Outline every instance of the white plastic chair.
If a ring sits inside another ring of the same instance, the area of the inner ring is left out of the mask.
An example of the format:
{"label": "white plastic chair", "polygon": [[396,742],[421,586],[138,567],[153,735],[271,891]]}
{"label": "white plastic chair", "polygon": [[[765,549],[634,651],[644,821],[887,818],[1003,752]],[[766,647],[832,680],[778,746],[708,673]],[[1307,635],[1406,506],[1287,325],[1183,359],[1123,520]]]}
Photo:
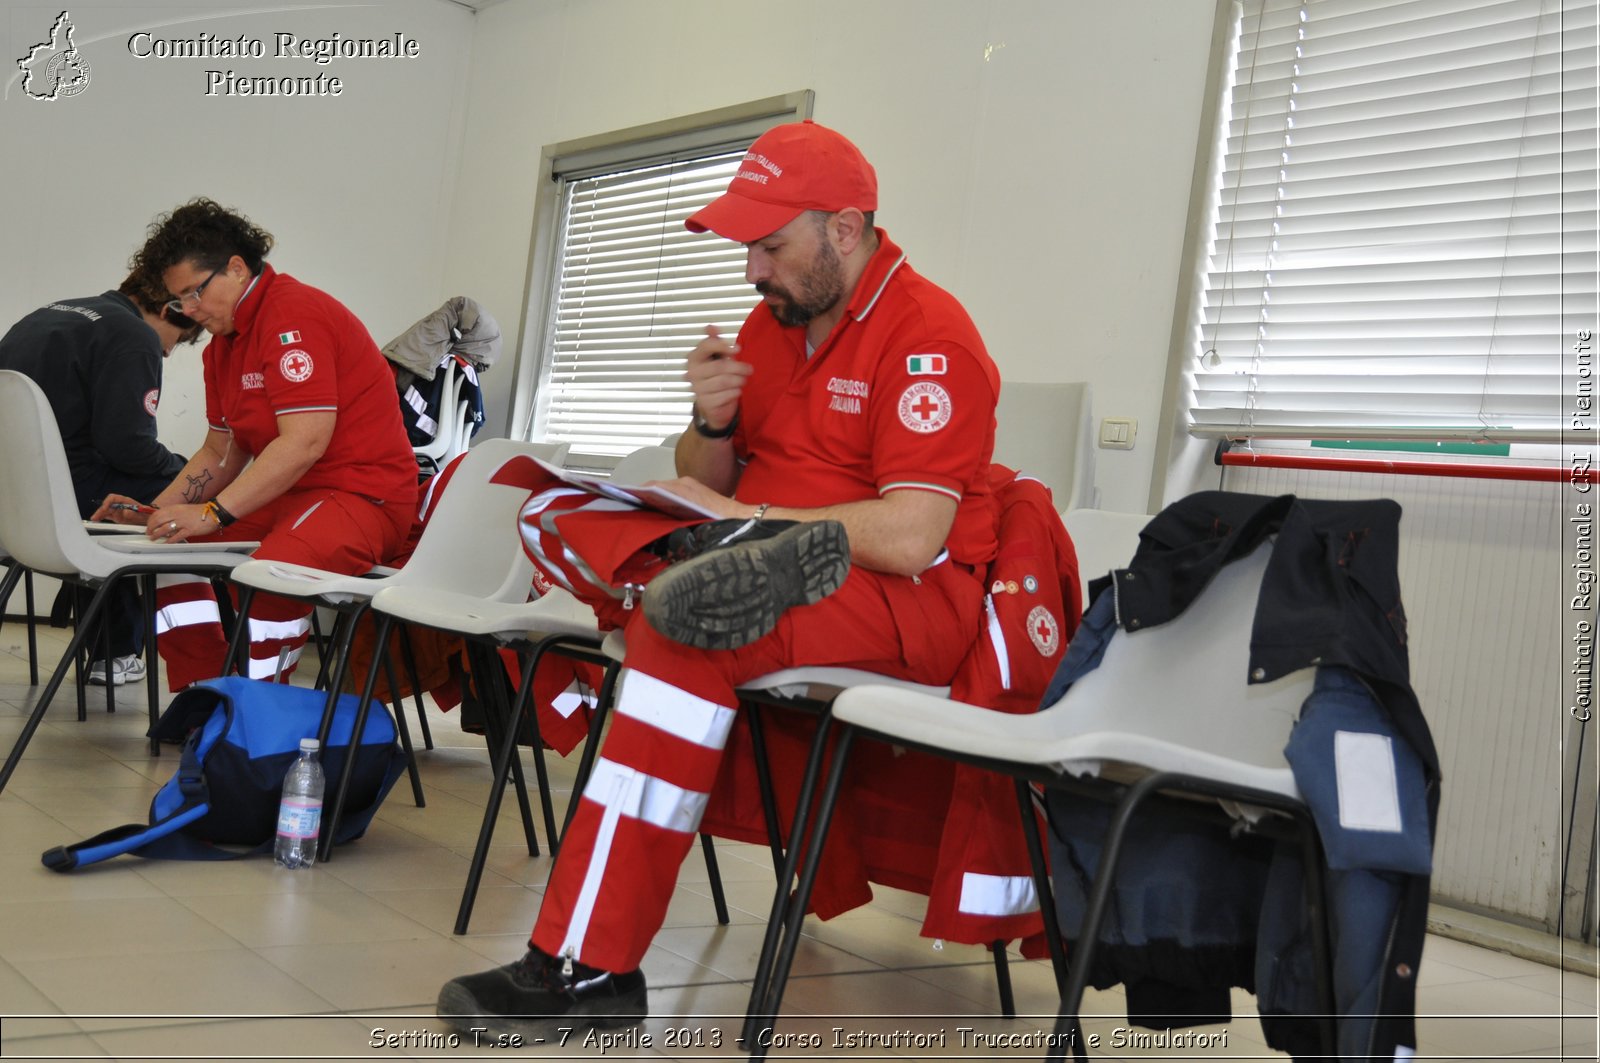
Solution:
{"label": "white plastic chair", "polygon": [[421,467],[438,471],[468,449],[469,438],[467,430],[468,404],[460,399],[464,377],[454,355],[447,355],[441,362],[437,372],[444,374],[439,407],[437,429],[432,442],[412,449]]}
{"label": "white plastic chair", "polygon": [[[512,706],[497,711],[485,706],[491,719],[505,720],[494,762],[495,773],[469,874],[458,910],[455,933],[466,932],[509,771],[520,767],[514,751],[524,714],[529,712],[533,676],[545,653],[554,652],[609,666],[609,662],[599,651],[602,639],[593,610],[559,587],[533,601],[525,600],[531,580],[531,563],[522,558],[527,567],[517,594],[487,596],[460,590],[446,570],[442,587],[420,584],[388,588],[373,598],[372,606],[382,625],[390,620],[421,624],[501,647],[518,649],[526,654],[518,698]],[[663,446],[645,446],[621,458],[611,477],[618,483],[634,484],[676,476],[673,450]],[[537,734],[536,713],[531,713],[534,723],[534,760],[552,853],[558,849],[560,835],[553,821],[544,761]],[[616,669],[610,667],[600,693],[601,705],[607,704]],[[514,513],[506,528],[521,547]],[[593,730],[581,763],[591,763],[594,734]],[[530,839],[530,855],[538,855]]]}
{"label": "white plastic chair", "polygon": [[1004,380],[996,411],[997,421],[994,460],[1039,479],[1051,488],[1057,507],[1064,510],[1092,506],[1095,500],[1092,390],[1086,382],[1029,382]]}
{"label": "white plastic chair", "polygon": [[[844,693],[857,688],[894,689],[922,703],[948,703],[949,688],[929,687],[852,669],[802,668],[786,670],[752,681],[740,696],[760,704],[786,704],[779,698],[815,683],[802,702],[788,702],[822,715],[802,782],[790,838],[804,837],[807,816],[821,771],[832,722],[832,710]],[[1138,545],[1138,533],[1149,519],[1147,515],[1076,509],[1063,516],[1077,556],[1083,600],[1087,602],[1087,582],[1128,560]],[[786,910],[787,888],[775,896],[749,1002],[743,1036],[747,1045],[754,1044],[759,1023],[775,1021],[800,927],[797,917]],[[1014,1014],[1003,943],[992,946],[1002,1013],[1011,1018]],[[803,853],[793,844],[783,856],[779,881],[784,888],[796,878]],[[770,825],[776,816],[763,764],[758,764],[758,776],[763,782],[762,800]],[[758,726],[758,715],[751,715],[752,728]],[[774,853],[778,856],[778,842],[773,838]],[[978,709],[991,717],[1002,715]],[[761,741],[754,743],[760,757]]]}
{"label": "white plastic chair", "polygon": [[612,470],[611,479],[619,484],[635,485],[654,480],[669,480],[676,477],[675,448],[669,444],[640,447],[624,456]]}
{"label": "white plastic chair", "polygon": [[[970,706],[927,698],[890,687],[863,686],[844,691],[833,705],[839,729],[837,751],[790,915],[804,911],[850,744],[858,734],[894,742],[1017,777],[1025,827],[1035,830],[1025,780],[1117,804],[1063,991],[1055,1045],[1082,1044],[1071,1039],[1128,819],[1156,794],[1195,795],[1249,808],[1246,818],[1258,818],[1261,808],[1290,816],[1293,836],[1316,851],[1315,829],[1282,751],[1314,681],[1314,669],[1307,668],[1269,683],[1248,684],[1249,646],[1256,604],[1271,548],[1264,544],[1249,557],[1225,567],[1183,615],[1162,626],[1112,636],[1099,667],[1074,684],[1060,700],[1029,716],[995,714]],[[1332,1013],[1321,883],[1314,859],[1307,859],[1309,907],[1316,914],[1318,979],[1327,1015]],[[1041,861],[1034,870],[1041,899],[1052,895]],[[1056,934],[1053,903],[1044,905],[1049,933]],[[1048,1059],[1065,1058],[1059,1046]]]}
{"label": "white plastic chair", "polygon": [[[58,425],[47,399],[34,381],[16,371],[0,371],[0,473],[0,537],[15,560],[31,570],[92,589],[94,594],[78,620],[74,635],[37,701],[0,772],[0,791],[4,788],[101,611],[110,586],[123,577],[142,577],[145,581],[147,678],[151,723],[155,722],[159,694],[153,611],[154,576],[159,573],[224,574],[242,561],[259,543],[155,543],[141,535],[91,536],[82,523],[73,495],[72,481]],[[151,753],[159,753],[159,746],[152,740]]]}
{"label": "white plastic chair", "polygon": [[[351,576],[288,562],[265,560],[247,562],[233,570],[232,579],[243,588],[232,652],[239,652],[252,596],[258,591],[311,601],[346,614],[328,689],[330,695],[321,730],[326,731],[345,678],[349,649],[358,620],[384,591],[412,589],[430,597],[453,592],[477,600],[507,600],[526,595],[531,582],[531,565],[523,555],[515,517],[529,491],[513,483],[493,482],[505,467],[519,459],[536,458],[555,463],[565,458],[566,445],[527,443],[489,439],[470,451],[455,472],[406,565],[398,570],[384,568],[364,576]],[[393,622],[380,615],[375,656],[364,683],[358,728],[362,725]],[[397,712],[397,725],[406,751],[416,805],[425,805],[404,714]],[[344,782],[330,804],[330,824],[336,824],[343,806]],[[321,860],[331,858],[332,825],[323,832]]]}

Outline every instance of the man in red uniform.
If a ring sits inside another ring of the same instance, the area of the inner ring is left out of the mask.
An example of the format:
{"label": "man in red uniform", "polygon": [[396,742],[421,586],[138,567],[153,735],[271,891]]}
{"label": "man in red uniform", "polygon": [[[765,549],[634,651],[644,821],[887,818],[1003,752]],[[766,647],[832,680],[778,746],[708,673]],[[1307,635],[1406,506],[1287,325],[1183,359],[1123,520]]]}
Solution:
{"label": "man in red uniform", "polygon": [[[157,220],[136,259],[138,267],[160,277],[174,297],[171,305],[213,333],[203,356],[208,430],[204,444],[173,482],[154,499],[148,526],[151,538],[175,543],[197,538],[262,542],[255,555],[355,575],[393,557],[405,542],[416,512],[416,463],[402,424],[389,367],[362,323],[336,299],[274,270],[265,260],[273,237],[243,217],[201,197]],[[158,643],[173,691],[220,674],[227,643],[205,581],[180,576],[158,579]],[[250,621],[250,676],[272,676],[281,657],[292,668],[309,633],[309,604],[262,594],[256,599]],[[108,506],[122,496],[110,496],[95,517],[127,515]]]}
{"label": "man in red uniform", "polygon": [[[527,955],[512,965],[450,981],[440,992],[438,1015],[460,1026],[532,1035],[554,1027],[634,1022],[647,1011],[640,960],[662,922],[680,864],[694,838],[734,716],[738,683],[796,664],[856,667],[929,684],[946,684],[979,631],[983,585],[972,573],[995,555],[996,515],[988,484],[999,376],[968,316],[952,296],[917,275],[872,217],[877,205],[876,174],[853,143],[810,121],[774,128],[753,144],[727,193],[687,220],[691,231],[712,231],[747,246],[747,278],[763,297],[732,344],[714,331],[687,356],[695,418],[676,449],[679,478],[666,486],[723,519],[666,536],[665,553],[694,556],[655,575],[650,561],[627,556],[676,523],[557,488],[536,496],[524,509],[524,539],[544,574],[595,604],[603,621],[625,624],[627,655],[613,723],[549,880]],[[642,611],[627,609],[635,577],[650,576]]]}

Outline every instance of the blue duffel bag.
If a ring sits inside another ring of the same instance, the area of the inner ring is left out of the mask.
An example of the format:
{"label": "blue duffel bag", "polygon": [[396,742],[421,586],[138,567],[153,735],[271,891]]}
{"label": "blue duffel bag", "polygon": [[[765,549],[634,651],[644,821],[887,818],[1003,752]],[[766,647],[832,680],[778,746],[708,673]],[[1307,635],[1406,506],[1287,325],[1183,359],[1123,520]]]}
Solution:
{"label": "blue duffel bag", "polygon": [[[204,681],[178,693],[154,726],[150,738],[183,744],[179,769],[152,799],[149,824],[130,824],[109,830],[79,843],[50,849],[40,857],[46,867],[62,873],[126,853],[144,857],[174,859],[228,859],[272,849],[283,780],[298,756],[301,738],[316,737],[326,703],[326,692],[236,677]],[[338,845],[361,836],[407,763],[397,742],[395,724],[386,707],[373,701],[354,758],[354,772],[334,842]],[[325,748],[320,755],[330,798],[348,762],[359,699],[355,694],[340,697]]]}

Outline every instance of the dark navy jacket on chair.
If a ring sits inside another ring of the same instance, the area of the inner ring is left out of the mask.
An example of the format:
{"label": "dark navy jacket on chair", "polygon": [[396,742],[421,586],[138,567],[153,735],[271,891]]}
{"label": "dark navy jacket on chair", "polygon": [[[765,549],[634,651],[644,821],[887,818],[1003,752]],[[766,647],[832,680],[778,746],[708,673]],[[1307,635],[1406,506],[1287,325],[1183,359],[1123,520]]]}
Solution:
{"label": "dark navy jacket on chair", "polygon": [[[1042,703],[1053,704],[1072,683],[1096,668],[1117,628],[1132,632],[1164,623],[1183,613],[1224,565],[1248,555],[1267,537],[1276,536],[1256,609],[1251,641],[1250,682],[1266,682],[1313,664],[1321,667],[1285,752],[1299,788],[1316,819],[1328,871],[1340,1053],[1355,1058],[1392,1058],[1396,1045],[1414,1046],[1415,979],[1423,942],[1439,793],[1438,755],[1411,687],[1397,572],[1399,506],[1391,501],[1330,502],[1208,491],[1182,500],[1151,519],[1131,564],[1090,585],[1094,601]],[[1197,821],[1134,820],[1091,976],[1092,985],[1126,984],[1130,1021],[1160,1028],[1227,1020],[1230,984],[1254,991],[1270,1046],[1301,1056],[1317,1052],[1315,1030],[1302,1016],[1316,1011],[1300,893],[1301,876],[1294,849]],[[1052,865],[1062,926],[1079,926],[1110,809],[1051,793]],[[1334,749],[1345,742],[1390,752],[1397,823],[1342,825]]]}

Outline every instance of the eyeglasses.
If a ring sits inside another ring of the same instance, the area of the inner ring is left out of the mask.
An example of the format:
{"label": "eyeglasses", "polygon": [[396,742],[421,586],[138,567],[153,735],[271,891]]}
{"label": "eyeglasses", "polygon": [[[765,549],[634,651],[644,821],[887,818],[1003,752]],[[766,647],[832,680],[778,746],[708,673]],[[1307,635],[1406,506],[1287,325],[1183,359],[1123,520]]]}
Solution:
{"label": "eyeglasses", "polygon": [[164,306],[176,313],[184,314],[186,305],[197,305],[205,289],[222,270],[218,269],[213,271],[191,291],[170,300]]}

